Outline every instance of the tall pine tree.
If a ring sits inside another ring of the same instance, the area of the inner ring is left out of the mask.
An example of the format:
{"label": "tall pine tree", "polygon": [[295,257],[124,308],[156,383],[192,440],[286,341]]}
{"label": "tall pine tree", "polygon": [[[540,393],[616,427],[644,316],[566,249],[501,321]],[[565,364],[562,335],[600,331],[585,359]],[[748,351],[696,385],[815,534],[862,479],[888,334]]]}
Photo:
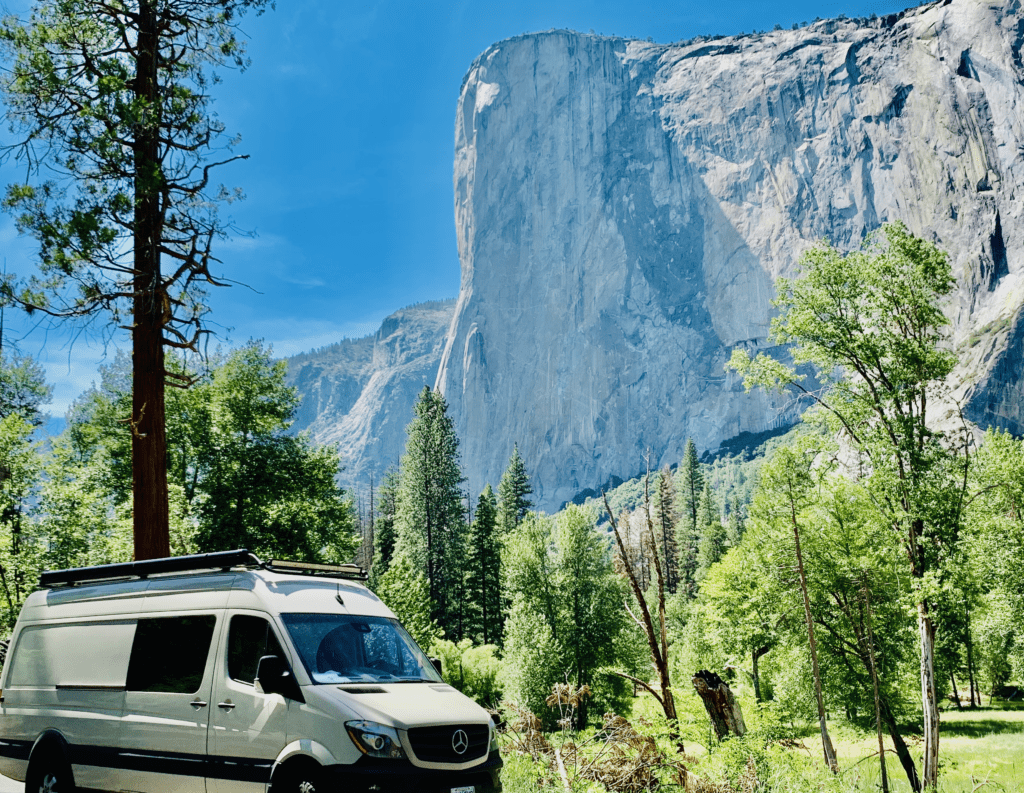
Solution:
{"label": "tall pine tree", "polygon": [[508,536],[521,522],[533,503],[526,497],[533,492],[516,443],[508,464],[500,482],[498,492],[498,506],[497,523],[501,536]]}
{"label": "tall pine tree", "polygon": [[677,474],[678,486],[678,504],[681,514],[676,527],[677,552],[679,561],[679,583],[676,588],[681,588],[692,597],[695,595],[695,574],[697,567],[697,551],[699,538],[698,515],[704,484],[703,468],[698,459],[695,445],[691,437],[687,442],[681,464]]}
{"label": "tall pine tree", "polygon": [[656,521],[655,528],[664,566],[665,585],[668,591],[674,593],[677,588],[679,580],[679,570],[678,547],[675,534],[675,528],[678,521],[676,502],[676,493],[672,475],[667,466],[660,473],[657,481],[655,499]]}
{"label": "tall pine tree", "polygon": [[469,610],[468,631],[469,635],[485,644],[497,644],[501,639],[500,547],[497,536],[497,500],[489,483],[479,497],[475,516],[468,536],[466,556],[466,585]]}
{"label": "tall pine tree", "polygon": [[399,483],[399,474],[393,467],[386,471],[378,494],[377,513],[374,528],[374,538],[373,560],[370,571],[370,583],[374,588],[392,564],[396,539],[395,524]]}
{"label": "tall pine tree", "polygon": [[699,537],[694,581],[699,585],[706,575],[709,568],[720,560],[725,550],[727,533],[726,528],[722,523],[717,501],[709,481],[705,480],[697,515],[697,532]]}
{"label": "tall pine tree", "polygon": [[404,556],[415,570],[422,570],[427,579],[433,618],[449,637],[461,638],[465,522],[462,501],[459,444],[451,417],[447,414],[447,403],[440,393],[425,387],[414,407],[414,417],[407,429],[406,453],[401,459],[395,524],[396,532],[395,556]]}

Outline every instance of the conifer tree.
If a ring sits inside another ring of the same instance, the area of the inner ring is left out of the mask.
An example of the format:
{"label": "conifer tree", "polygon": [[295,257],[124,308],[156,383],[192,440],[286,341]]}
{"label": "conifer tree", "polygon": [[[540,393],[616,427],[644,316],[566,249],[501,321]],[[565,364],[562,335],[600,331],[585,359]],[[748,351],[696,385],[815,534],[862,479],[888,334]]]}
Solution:
{"label": "conifer tree", "polygon": [[667,466],[660,474],[658,479],[655,505],[657,518],[656,528],[664,565],[665,585],[669,592],[675,593],[679,580],[679,570],[678,549],[675,533],[675,529],[678,519],[676,508],[676,493],[672,475]]}
{"label": "conifer tree", "polygon": [[385,473],[378,495],[377,513],[374,528],[374,546],[373,561],[370,572],[370,586],[375,586],[390,567],[393,560],[396,536],[395,531],[395,521],[399,480],[399,473],[393,468],[389,468]]}
{"label": "conifer tree", "polygon": [[737,547],[741,541],[745,528],[741,505],[739,497],[735,497],[731,502],[727,525],[726,535],[728,543],[730,547]]}
{"label": "conifer tree", "polygon": [[471,609],[468,633],[485,644],[494,644],[500,641],[501,625],[500,563],[499,546],[496,530],[497,524],[497,500],[489,483],[479,497],[475,516],[468,535],[466,558],[466,580],[467,598]]}
{"label": "conifer tree", "polygon": [[704,487],[704,479],[703,470],[698,458],[695,445],[691,437],[687,442],[678,474],[678,505],[681,515],[676,527],[676,540],[679,563],[679,583],[677,588],[682,587],[692,598],[695,594],[695,583],[694,576],[697,568],[698,518],[701,497]]}
{"label": "conifer tree", "polygon": [[724,553],[727,534],[726,529],[721,520],[715,496],[709,481],[705,480],[698,511],[697,520],[697,530],[699,537],[695,572],[694,579],[698,585],[707,574],[708,569],[720,559]]}
{"label": "conifer tree", "polygon": [[0,85],[11,130],[22,138],[6,150],[24,165],[25,183],[9,185],[3,205],[15,215],[18,229],[39,242],[39,274],[16,286],[5,283],[4,290],[28,310],[63,318],[89,318],[106,313],[113,327],[127,328],[132,336],[133,400],[131,411],[135,559],[162,557],[170,554],[170,522],[165,415],[165,381],[187,386],[165,359],[166,348],[195,350],[205,332],[206,286],[224,284],[210,272],[215,242],[230,230],[230,223],[217,216],[217,204],[233,195],[210,177],[217,166],[245,157],[230,154],[231,144],[211,106],[216,67],[245,68],[247,61],[239,23],[248,9],[259,13],[273,4],[267,0],[133,0],[127,3],[86,0],[35,0],[25,21],[11,15],[0,22],[0,50],[6,61]]}
{"label": "conifer tree", "polygon": [[463,586],[465,524],[461,488],[462,477],[459,464],[459,444],[444,396],[426,386],[414,407],[414,418],[407,429],[406,453],[401,459],[395,523],[396,538],[395,555],[405,557],[415,569],[425,573],[432,607],[432,617],[449,636],[460,638],[461,605],[459,601]]}
{"label": "conifer tree", "polygon": [[497,524],[501,535],[506,536],[521,523],[533,503],[527,498],[532,491],[523,461],[518,451],[518,445],[514,444],[512,455],[500,482],[498,492],[498,505]]}

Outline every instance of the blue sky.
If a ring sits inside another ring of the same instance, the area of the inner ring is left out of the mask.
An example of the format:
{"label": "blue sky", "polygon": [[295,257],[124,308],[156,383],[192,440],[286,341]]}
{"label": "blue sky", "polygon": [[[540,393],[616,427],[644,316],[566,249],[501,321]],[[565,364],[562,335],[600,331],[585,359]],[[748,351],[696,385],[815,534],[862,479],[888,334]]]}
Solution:
{"label": "blue sky", "polygon": [[[279,0],[277,10],[244,22],[252,65],[245,73],[226,73],[216,92],[215,109],[250,159],[221,169],[224,184],[242,187],[248,199],[225,210],[237,226],[256,233],[221,244],[222,273],[249,286],[218,290],[212,296],[211,325],[226,346],[262,337],[283,356],[373,332],[385,315],[413,302],[456,296],[460,279],[452,209],[452,164],[455,108],[463,76],[473,59],[493,42],[526,32],[561,27],[670,42],[710,33],[727,35],[845,14],[852,17],[892,13],[913,4],[907,0],[778,1],[719,0],[712,2],[533,0],[512,3],[415,1]],[[55,390],[50,412],[57,417],[96,377],[97,366],[128,342],[126,331],[116,331],[107,345],[77,328],[36,326],[8,308],[3,340],[40,359]],[[32,267],[32,241],[19,239],[9,218],[0,216],[0,244],[8,272],[26,274]],[[29,6],[28,0],[0,0],[0,6],[16,14]],[[0,168],[0,178],[6,185],[13,172]]]}

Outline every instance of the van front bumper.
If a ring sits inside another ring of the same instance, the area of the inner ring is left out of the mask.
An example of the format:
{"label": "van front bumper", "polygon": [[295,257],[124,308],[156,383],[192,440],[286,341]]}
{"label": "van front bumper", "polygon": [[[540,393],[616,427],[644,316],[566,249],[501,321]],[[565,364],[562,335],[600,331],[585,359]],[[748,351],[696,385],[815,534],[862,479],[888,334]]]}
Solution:
{"label": "van front bumper", "polygon": [[500,770],[503,765],[499,752],[493,751],[483,764],[461,771],[432,770],[420,768],[405,760],[382,760],[363,756],[355,764],[329,766],[324,769],[329,793],[340,791],[357,793],[449,793],[452,789],[473,786],[475,793],[501,793]]}

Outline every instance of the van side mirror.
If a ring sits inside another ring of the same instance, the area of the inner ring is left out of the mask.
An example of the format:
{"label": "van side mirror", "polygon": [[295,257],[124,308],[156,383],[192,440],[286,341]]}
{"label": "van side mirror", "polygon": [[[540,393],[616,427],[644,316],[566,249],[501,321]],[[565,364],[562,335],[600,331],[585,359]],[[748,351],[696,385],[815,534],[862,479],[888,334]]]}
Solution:
{"label": "van side mirror", "polygon": [[256,690],[264,694],[280,694],[287,698],[300,702],[305,702],[299,686],[286,662],[277,655],[266,655],[261,658],[258,665],[255,683]]}
{"label": "van side mirror", "polygon": [[443,675],[442,662],[440,658],[432,657],[428,659],[438,673],[439,675]]}

